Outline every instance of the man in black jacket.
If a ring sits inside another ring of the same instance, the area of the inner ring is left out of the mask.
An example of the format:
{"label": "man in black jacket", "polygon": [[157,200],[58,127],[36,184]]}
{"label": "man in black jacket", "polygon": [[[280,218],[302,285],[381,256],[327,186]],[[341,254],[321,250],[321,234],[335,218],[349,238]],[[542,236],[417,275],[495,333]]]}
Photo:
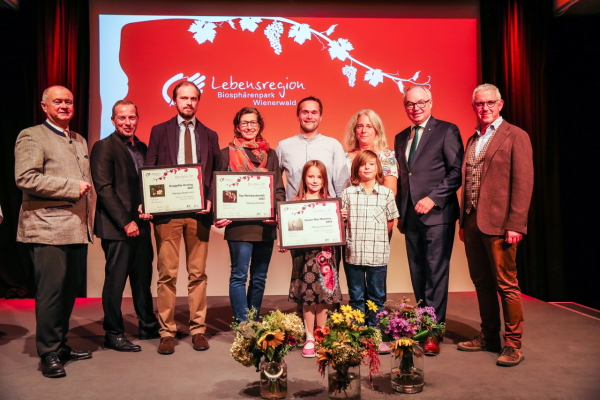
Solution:
{"label": "man in black jacket", "polygon": [[435,307],[438,323],[445,322],[448,293],[449,271],[449,264],[453,246],[456,222],[459,215],[459,205],[456,193],[461,184],[461,170],[464,148],[458,127],[454,124],[434,118],[431,114],[432,98],[429,89],[424,86],[416,85],[407,89],[404,95],[404,104],[407,115],[412,124],[395,137],[395,153],[399,165],[400,175],[396,199],[399,212],[398,228],[405,236],[408,259],[414,293],[417,301],[422,300],[421,306]]}
{"label": "man in black jacket", "polygon": [[141,196],[138,169],[144,165],[147,146],[135,136],[139,117],[136,106],[128,100],[120,100],[113,106],[111,119],[116,130],[112,135],[95,143],[91,155],[91,170],[98,201],[96,210],[95,233],[101,240],[106,259],[105,276],[102,298],[104,313],[105,347],[121,351],[140,351],[141,347],[132,343],[125,337],[121,306],[124,287],[129,276],[135,310],[139,320],[139,339],[148,339],[159,338],[159,323],[153,311],[151,288],[153,252],[148,219],[153,217],[141,213]]}

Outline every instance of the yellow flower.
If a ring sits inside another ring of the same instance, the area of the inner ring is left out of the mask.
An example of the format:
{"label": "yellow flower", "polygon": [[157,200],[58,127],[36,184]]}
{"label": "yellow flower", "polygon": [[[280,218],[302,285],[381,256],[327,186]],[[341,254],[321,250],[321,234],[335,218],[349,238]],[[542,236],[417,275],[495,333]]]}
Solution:
{"label": "yellow flower", "polygon": [[331,315],[332,321],[336,324],[338,324],[344,321],[344,316],[341,314],[336,312]]}
{"label": "yellow flower", "polygon": [[262,348],[263,351],[266,351],[268,347],[274,348],[282,344],[285,337],[285,334],[278,329],[273,332],[267,332],[258,340],[257,345]]}
{"label": "yellow flower", "polygon": [[345,314],[352,313],[352,307],[348,305],[343,305],[340,307],[342,312]]}
{"label": "yellow flower", "polygon": [[362,315],[363,316],[355,315],[355,319],[357,323],[361,324],[365,322],[364,316],[365,315],[361,313]]}
{"label": "yellow flower", "polygon": [[373,301],[369,300],[367,300],[366,304],[369,310],[374,311],[372,312],[377,312],[378,310],[378,308]]}
{"label": "yellow flower", "polygon": [[353,310],[353,312],[354,318],[358,320],[359,319],[364,317],[365,316],[363,312],[357,309],[355,310]]}

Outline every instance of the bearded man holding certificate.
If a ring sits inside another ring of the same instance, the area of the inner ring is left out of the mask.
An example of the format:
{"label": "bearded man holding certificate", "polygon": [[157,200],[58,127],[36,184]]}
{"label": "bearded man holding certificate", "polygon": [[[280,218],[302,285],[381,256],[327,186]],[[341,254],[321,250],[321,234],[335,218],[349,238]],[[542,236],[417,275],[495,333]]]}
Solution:
{"label": "bearded man holding certificate", "polygon": [[[185,243],[188,278],[188,295],[190,311],[190,331],[192,335],[193,349],[198,350],[207,350],[210,346],[205,336],[206,328],[205,320],[207,307],[206,296],[207,277],[205,272],[210,230],[212,225],[211,210],[211,200],[206,200],[206,208],[196,213],[183,213],[167,215],[156,215],[153,219],[158,258],[157,267],[158,271],[157,302],[161,339],[157,350],[159,354],[170,354],[174,352],[174,338],[177,331],[174,317],[177,275],[179,267],[179,252],[182,237]],[[199,103],[201,92],[192,82],[182,81],[173,89],[173,100],[178,112],[177,116],[152,128],[147,153],[146,166],[157,166],[201,164],[204,166],[202,179],[204,193],[208,193],[207,199],[212,199],[210,191],[214,166],[219,150],[217,133],[203,125],[195,116]]]}

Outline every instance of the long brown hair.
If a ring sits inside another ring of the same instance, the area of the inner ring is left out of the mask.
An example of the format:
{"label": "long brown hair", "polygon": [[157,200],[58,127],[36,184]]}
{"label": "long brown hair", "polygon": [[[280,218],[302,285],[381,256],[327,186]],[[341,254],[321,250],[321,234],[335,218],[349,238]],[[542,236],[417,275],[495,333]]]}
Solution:
{"label": "long brown hair", "polygon": [[308,192],[306,181],[306,177],[308,170],[312,167],[316,167],[319,171],[322,177],[323,183],[321,190],[319,192],[319,198],[325,199],[329,197],[328,188],[328,180],[327,171],[325,165],[321,161],[317,160],[309,160],[304,166],[302,172],[302,177],[301,184],[297,193],[295,199],[299,200],[303,200]]}
{"label": "long brown hair", "polygon": [[370,160],[375,159],[377,167],[377,173],[375,179],[379,184],[383,185],[384,181],[383,170],[382,165],[376,153],[370,150],[363,150],[356,155],[352,163],[351,172],[351,184],[354,186],[358,186],[361,182],[359,174],[359,168]]}

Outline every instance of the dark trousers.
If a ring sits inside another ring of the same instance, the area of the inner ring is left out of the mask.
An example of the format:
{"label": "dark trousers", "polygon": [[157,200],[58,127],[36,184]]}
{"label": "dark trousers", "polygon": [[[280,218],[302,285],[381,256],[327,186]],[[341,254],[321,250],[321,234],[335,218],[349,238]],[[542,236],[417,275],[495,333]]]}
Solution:
{"label": "dark trousers", "polygon": [[463,220],[464,240],[470,275],[476,290],[481,320],[481,329],[484,337],[494,340],[498,339],[501,328],[500,310],[498,295],[500,296],[505,327],[505,341],[507,346],[521,348],[524,321],[521,294],[517,279],[516,258],[517,244],[507,244],[502,236],[486,235],[480,231],[477,225],[477,212],[473,209],[470,214],[465,214]]}
{"label": "dark trousers", "polygon": [[40,244],[32,244],[30,248],[30,255],[34,266],[35,280],[37,291],[35,299],[36,327],[36,344],[38,355],[43,356],[48,353],[56,351],[67,342],[67,334],[69,330],[69,321],[73,308],[78,290],[85,272],[88,248],[87,244],[54,245]]}
{"label": "dark trousers", "polygon": [[[357,309],[366,314],[366,301],[371,300],[381,311],[386,300],[387,285],[386,287],[387,273],[387,266],[381,266],[377,267],[356,265],[344,262],[344,268],[347,280],[349,296],[350,297],[349,304],[352,308]],[[365,323],[369,326],[377,326],[376,312],[369,311]]]}
{"label": "dark trousers", "polygon": [[414,205],[409,200],[404,222],[404,232],[411,279],[416,301],[422,300],[421,306],[429,306],[435,309],[438,323],[445,322],[448,298],[449,270],[449,265],[453,247],[455,232],[455,223],[428,226],[422,223],[414,209]]}
{"label": "dark trousers", "polygon": [[102,301],[104,313],[104,321],[103,325],[107,338],[111,338],[124,334],[124,326],[121,308],[124,288],[129,277],[134,307],[139,321],[139,333],[151,333],[159,331],[159,322],[153,310],[151,290],[153,250],[150,235],[145,231],[140,230],[140,236],[123,240],[101,240],[102,247],[105,253],[106,262],[105,271],[105,280],[102,295]]}

